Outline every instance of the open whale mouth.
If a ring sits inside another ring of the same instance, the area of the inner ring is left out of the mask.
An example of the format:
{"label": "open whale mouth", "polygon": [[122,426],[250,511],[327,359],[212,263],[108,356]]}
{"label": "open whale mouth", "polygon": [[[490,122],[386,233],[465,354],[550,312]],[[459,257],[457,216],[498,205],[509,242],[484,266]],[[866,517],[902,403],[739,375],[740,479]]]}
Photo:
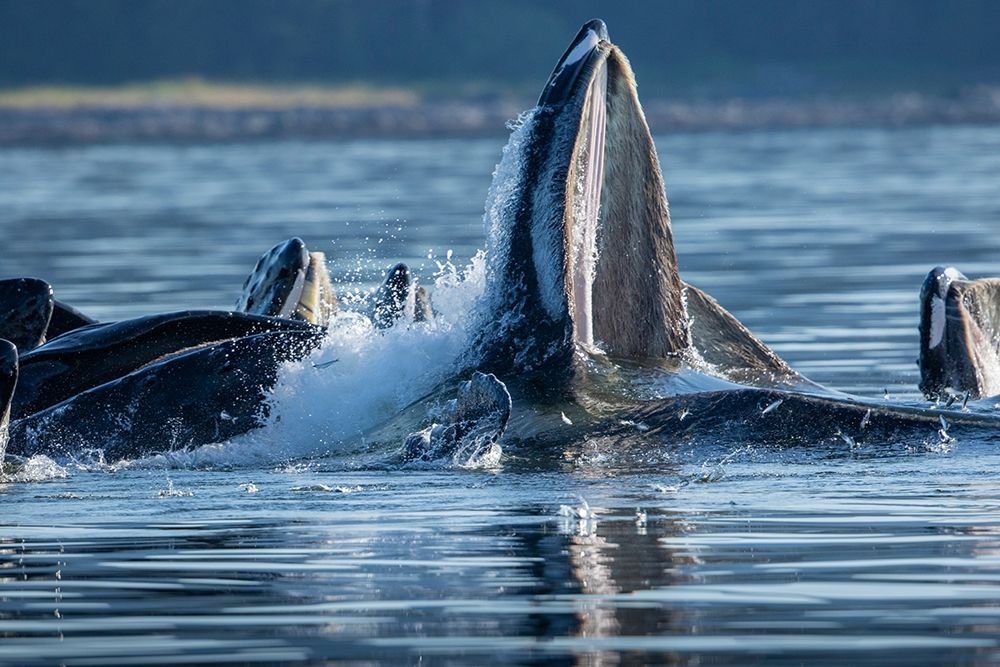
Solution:
{"label": "open whale mouth", "polygon": [[658,359],[676,356],[688,346],[687,324],[670,227],[668,207],[656,151],[637,96],[634,76],[626,56],[610,42],[604,22],[595,19],[584,25],[558,61],[524,127],[514,134],[496,175],[518,186],[506,189],[494,186],[487,209],[487,228],[493,238],[488,247],[497,263],[492,308],[518,317],[493,327],[502,359],[494,368],[505,365],[529,369],[564,364],[578,346],[599,348],[615,357]]}

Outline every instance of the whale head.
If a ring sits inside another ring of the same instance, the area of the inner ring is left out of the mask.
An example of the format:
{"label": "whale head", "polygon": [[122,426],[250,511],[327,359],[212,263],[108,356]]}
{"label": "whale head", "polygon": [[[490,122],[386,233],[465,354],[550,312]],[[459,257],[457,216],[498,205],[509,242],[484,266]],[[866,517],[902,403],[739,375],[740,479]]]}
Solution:
{"label": "whale head", "polygon": [[593,348],[625,359],[665,359],[679,355],[688,345],[687,322],[673,244],[668,207],[658,158],[637,94],[634,75],[625,54],[610,42],[605,24],[596,19],[583,26],[556,65],[534,109],[527,113],[514,131],[495,174],[486,210],[488,273],[484,301],[487,318],[477,344],[477,366],[500,372],[543,372],[548,377],[572,372],[575,350]]}

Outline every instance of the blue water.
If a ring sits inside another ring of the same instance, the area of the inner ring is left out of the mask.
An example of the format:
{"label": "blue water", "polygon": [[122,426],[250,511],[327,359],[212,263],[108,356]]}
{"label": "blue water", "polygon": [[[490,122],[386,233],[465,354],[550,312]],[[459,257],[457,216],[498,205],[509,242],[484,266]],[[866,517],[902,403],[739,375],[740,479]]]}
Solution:
{"label": "blue water", "polygon": [[[618,456],[582,443],[553,453],[547,464],[510,457],[496,470],[366,470],[347,452],[320,455],[303,444],[346,398],[327,386],[322,394],[290,394],[303,406],[302,419],[248,443],[274,447],[274,457],[242,458],[238,443],[204,458],[151,460],[129,465],[35,461],[0,489],[0,662],[9,664],[232,663],[570,663],[987,664],[1000,659],[1000,456],[990,442],[970,440],[911,447],[871,445],[854,452],[829,442],[789,450],[750,441],[730,450],[649,440],[647,450]],[[340,289],[369,289],[392,262],[407,261],[428,284],[449,255],[459,268],[483,245],[482,205],[504,137],[480,140],[301,142],[214,146],[125,146],[0,150],[0,274],[41,276],[54,284],[59,297],[104,320],[187,307],[230,307],[258,253],[293,233],[327,255]],[[916,296],[923,274],[937,263],[953,263],[970,276],[1000,274],[1000,128],[954,128],[671,134],[658,138],[683,277],[711,293],[798,369],[820,383],[866,396],[916,399]],[[400,359],[390,359],[356,387],[374,401]]]}

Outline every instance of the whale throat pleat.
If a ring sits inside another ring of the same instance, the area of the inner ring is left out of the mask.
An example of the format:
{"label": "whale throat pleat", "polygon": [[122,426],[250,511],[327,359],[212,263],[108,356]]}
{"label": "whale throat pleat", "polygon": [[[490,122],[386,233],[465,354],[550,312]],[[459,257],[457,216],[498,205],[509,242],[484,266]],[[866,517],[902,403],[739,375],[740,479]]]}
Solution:
{"label": "whale throat pleat", "polygon": [[628,59],[614,47],[607,60],[607,123],[604,162],[604,177],[597,265],[592,294],[593,336],[613,355],[634,358],[657,358],[675,356],[689,346],[687,319],[682,298],[682,283],[678,274],[665,188],[654,144],[637,95],[635,80]]}

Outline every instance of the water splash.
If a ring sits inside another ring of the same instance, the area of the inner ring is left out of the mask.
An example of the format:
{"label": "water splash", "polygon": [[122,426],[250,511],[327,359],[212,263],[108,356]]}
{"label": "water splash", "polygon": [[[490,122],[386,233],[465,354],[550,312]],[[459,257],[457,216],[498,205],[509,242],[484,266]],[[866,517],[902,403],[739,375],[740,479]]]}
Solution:
{"label": "water splash", "polygon": [[158,490],[157,497],[162,498],[185,497],[190,497],[194,495],[194,492],[189,490],[179,489],[175,487],[173,482],[168,476],[167,481],[167,488]]}
{"label": "water splash", "polygon": [[67,467],[59,464],[47,456],[43,455],[36,455],[25,459],[14,458],[4,463],[3,469],[0,473],[0,483],[14,482],[21,483],[41,482],[69,477],[69,471]]}

